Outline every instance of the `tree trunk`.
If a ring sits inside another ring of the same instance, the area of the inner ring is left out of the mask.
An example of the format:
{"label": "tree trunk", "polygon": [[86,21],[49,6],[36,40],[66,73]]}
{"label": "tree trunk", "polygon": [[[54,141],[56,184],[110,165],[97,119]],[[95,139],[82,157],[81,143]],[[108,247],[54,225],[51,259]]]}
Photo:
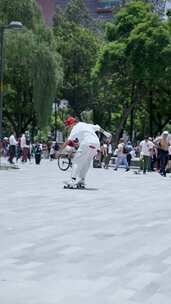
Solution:
{"label": "tree trunk", "polygon": [[133,135],[134,125],[134,107],[131,111],[130,116],[130,135],[129,133],[130,141],[134,140],[133,139]]}
{"label": "tree trunk", "polygon": [[137,88],[135,83],[132,84],[131,97],[131,101],[130,105],[128,105],[126,104],[123,109],[123,114],[121,120],[114,137],[114,144],[116,147],[117,143],[118,145],[119,139],[124,129],[128,118],[131,113],[135,107],[136,104],[138,103],[139,99],[137,92]]}
{"label": "tree trunk", "polygon": [[169,116],[167,120],[164,120],[166,121],[162,124],[160,126],[157,130],[155,135],[157,135],[157,134],[162,132],[163,128],[170,122],[171,122],[171,117]]}
{"label": "tree trunk", "polygon": [[149,117],[150,115],[149,119],[150,117],[149,121],[150,120],[149,122],[150,126],[149,124],[150,128],[150,136],[153,137],[153,92],[151,89],[149,99]]}
{"label": "tree trunk", "polygon": [[130,106],[125,106],[123,110],[123,115],[121,119],[118,127],[114,137],[114,144],[116,147],[117,143],[118,145],[119,139],[123,131],[128,118],[136,103],[136,100],[135,102],[130,104]]}
{"label": "tree trunk", "polygon": [[10,114],[6,111],[4,111],[4,116],[6,116],[6,117],[9,122],[11,126],[11,132],[14,131],[15,131],[16,135],[17,133],[17,127],[15,121],[12,117],[11,114]]}

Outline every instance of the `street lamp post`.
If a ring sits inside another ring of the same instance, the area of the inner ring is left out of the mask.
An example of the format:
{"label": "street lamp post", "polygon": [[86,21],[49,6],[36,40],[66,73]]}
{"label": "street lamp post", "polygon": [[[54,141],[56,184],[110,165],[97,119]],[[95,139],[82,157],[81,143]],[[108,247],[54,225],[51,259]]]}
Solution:
{"label": "street lamp post", "polygon": [[1,66],[0,73],[0,142],[2,139],[2,114],[3,110],[2,112],[3,104],[3,63],[4,65],[3,58],[4,58],[3,53],[3,48],[4,32],[4,28],[0,28],[0,68]]}
{"label": "street lamp post", "polygon": [[54,98],[55,110],[55,140],[56,142],[57,134],[57,114],[59,110],[60,102],[60,100],[56,97]]}
{"label": "street lamp post", "polygon": [[17,21],[12,21],[9,25],[0,27],[0,142],[2,139],[2,129],[3,111],[3,96],[4,94],[3,89],[3,85],[4,67],[4,57],[5,59],[4,50],[4,45],[3,47],[4,41],[4,34],[5,30],[12,29],[22,29],[23,27],[22,23]]}

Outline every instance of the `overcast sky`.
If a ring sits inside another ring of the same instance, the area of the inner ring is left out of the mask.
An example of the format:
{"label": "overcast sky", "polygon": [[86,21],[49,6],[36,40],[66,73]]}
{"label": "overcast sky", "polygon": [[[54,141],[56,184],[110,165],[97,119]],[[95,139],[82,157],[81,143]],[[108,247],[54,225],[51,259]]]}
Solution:
{"label": "overcast sky", "polygon": [[168,2],[167,0],[166,9],[171,8],[171,0],[169,0]]}

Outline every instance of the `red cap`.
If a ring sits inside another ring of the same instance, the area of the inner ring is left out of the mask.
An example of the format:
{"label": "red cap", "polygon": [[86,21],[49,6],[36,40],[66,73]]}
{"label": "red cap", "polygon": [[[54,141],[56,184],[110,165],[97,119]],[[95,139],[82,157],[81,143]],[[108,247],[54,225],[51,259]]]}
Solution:
{"label": "red cap", "polygon": [[69,117],[65,120],[65,125],[67,126],[71,126],[75,123],[77,122],[76,118],[75,118],[71,116]]}

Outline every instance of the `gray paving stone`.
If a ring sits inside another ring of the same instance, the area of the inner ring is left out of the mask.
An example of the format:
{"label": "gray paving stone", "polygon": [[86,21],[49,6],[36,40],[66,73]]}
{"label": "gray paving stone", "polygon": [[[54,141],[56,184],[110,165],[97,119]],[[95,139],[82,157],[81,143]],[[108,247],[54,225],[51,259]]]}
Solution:
{"label": "gray paving stone", "polygon": [[170,304],[171,294],[170,280],[171,274],[171,177],[163,178],[159,174],[135,175],[131,171],[127,173],[122,170],[115,172],[113,170],[91,169],[89,173],[88,186],[96,189],[91,191],[72,191],[63,189],[63,181],[69,178],[70,172],[60,172],[55,162],[43,161],[39,167],[32,164],[20,165],[21,169],[12,171],[0,171],[1,186],[0,204],[0,303],[7,304],[95,304]]}

